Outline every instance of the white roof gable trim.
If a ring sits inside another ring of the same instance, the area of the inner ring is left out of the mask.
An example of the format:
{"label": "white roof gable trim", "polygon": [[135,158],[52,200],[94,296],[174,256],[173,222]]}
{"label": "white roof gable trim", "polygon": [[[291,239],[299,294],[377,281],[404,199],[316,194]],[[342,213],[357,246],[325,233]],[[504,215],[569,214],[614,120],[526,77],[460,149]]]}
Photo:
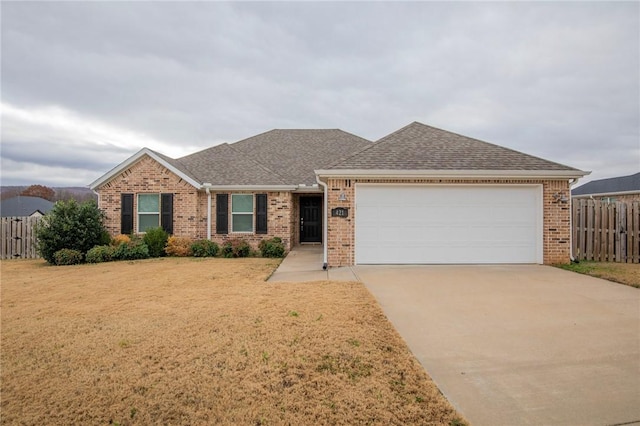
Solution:
{"label": "white roof gable trim", "polygon": [[130,167],[146,155],[148,156],[196,188],[200,189],[202,185],[163,159],[154,152],[147,148],[143,148],[135,154],[127,159],[111,170],[93,182],[88,186],[93,190],[103,185]]}
{"label": "white roof gable trim", "polygon": [[527,179],[576,179],[592,173],[578,170],[451,170],[447,169],[441,170],[405,170],[347,169],[329,169],[327,170],[315,170],[316,175],[320,177],[353,177],[370,178],[374,177],[395,178],[465,178],[469,179],[480,178],[495,178],[506,179],[510,178]]}

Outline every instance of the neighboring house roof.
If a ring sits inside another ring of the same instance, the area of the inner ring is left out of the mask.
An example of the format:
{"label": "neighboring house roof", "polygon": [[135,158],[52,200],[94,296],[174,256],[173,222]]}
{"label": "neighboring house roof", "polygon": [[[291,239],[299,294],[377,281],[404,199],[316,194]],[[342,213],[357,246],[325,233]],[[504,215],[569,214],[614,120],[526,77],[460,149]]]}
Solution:
{"label": "neighboring house roof", "polygon": [[352,155],[345,160],[331,166],[329,170],[342,170],[365,171],[369,170],[388,171],[436,171],[440,172],[479,171],[504,171],[506,175],[522,175],[533,171],[553,174],[558,173],[584,176],[582,171],[517,151],[415,122],[381,139],[363,150]]}
{"label": "neighboring house roof", "polygon": [[625,193],[640,192],[640,172],[632,175],[596,180],[587,183],[572,190],[572,196],[584,196],[600,194],[616,194]]}
{"label": "neighboring house roof", "polygon": [[30,216],[38,211],[43,214],[45,214],[53,208],[54,203],[45,199],[39,197],[23,196],[18,196],[10,198],[1,201],[0,206],[0,213],[2,217],[21,217]]}

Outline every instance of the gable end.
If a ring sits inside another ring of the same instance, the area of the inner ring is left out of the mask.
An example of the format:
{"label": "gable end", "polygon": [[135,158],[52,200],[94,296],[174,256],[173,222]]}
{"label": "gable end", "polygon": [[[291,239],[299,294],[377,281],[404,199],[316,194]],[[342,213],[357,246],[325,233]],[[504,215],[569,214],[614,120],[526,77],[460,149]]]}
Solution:
{"label": "gable end", "polygon": [[147,157],[154,161],[164,168],[168,172],[170,172],[178,177],[182,181],[196,188],[200,188],[202,184],[190,176],[184,171],[180,169],[158,154],[148,148],[144,148],[93,182],[89,186],[91,190],[98,190],[104,187],[108,188],[112,181],[117,178],[126,179],[132,172],[133,167],[143,159]]}

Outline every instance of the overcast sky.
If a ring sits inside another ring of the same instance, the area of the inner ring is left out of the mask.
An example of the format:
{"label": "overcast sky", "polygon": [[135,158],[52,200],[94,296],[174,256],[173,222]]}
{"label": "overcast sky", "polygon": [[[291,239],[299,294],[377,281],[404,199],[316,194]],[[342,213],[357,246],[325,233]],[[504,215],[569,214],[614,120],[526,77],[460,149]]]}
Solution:
{"label": "overcast sky", "polygon": [[234,142],[274,128],[339,128],[371,140],[377,140],[415,120],[592,172],[584,181],[640,172],[640,2],[447,3],[429,2],[271,3],[163,2],[1,2],[2,87],[1,173],[2,185],[41,184],[52,186],[85,186],[145,146],[175,158],[223,142]]}

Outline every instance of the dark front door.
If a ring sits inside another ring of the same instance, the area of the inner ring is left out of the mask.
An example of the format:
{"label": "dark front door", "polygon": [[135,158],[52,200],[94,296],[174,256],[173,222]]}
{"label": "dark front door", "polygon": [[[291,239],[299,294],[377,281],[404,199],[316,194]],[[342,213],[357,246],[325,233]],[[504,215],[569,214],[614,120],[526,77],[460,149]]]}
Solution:
{"label": "dark front door", "polygon": [[300,197],[300,243],[322,242],[322,197]]}

